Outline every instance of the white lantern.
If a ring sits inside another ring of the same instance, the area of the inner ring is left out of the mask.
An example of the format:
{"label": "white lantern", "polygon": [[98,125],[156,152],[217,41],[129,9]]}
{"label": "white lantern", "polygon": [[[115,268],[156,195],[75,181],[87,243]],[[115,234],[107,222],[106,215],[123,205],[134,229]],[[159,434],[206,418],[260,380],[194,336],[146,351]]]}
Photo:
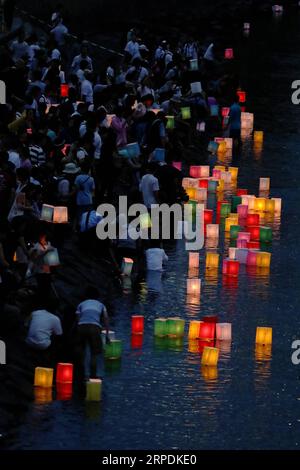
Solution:
{"label": "white lantern", "polygon": [[200,188],[195,190],[195,199],[197,202],[206,201],[207,199],[207,189],[205,188]]}
{"label": "white lantern", "polygon": [[275,201],[275,213],[280,214],[282,209],[282,199],[280,198],[272,198],[273,201]]}
{"label": "white lantern", "polygon": [[231,260],[235,260],[236,258],[236,254],[237,248],[231,247],[229,249],[229,259]]}
{"label": "white lantern", "polygon": [[232,327],[231,323],[217,323],[216,326],[216,336],[217,340],[227,341],[231,341],[232,335]]}
{"label": "white lantern", "polygon": [[122,273],[126,276],[130,276],[132,271],[133,265],[133,260],[129,258],[123,258],[122,267]]}
{"label": "white lantern", "polygon": [[207,238],[218,239],[219,237],[219,224],[207,224],[206,228],[206,232]]}
{"label": "white lantern", "polygon": [[249,250],[245,248],[241,249],[239,247],[236,251],[236,260],[240,262],[240,264],[245,264],[247,263],[247,259]]}
{"label": "white lantern", "polygon": [[270,189],[270,178],[260,178],[259,183],[259,191],[267,191],[267,193]]}
{"label": "white lantern", "polygon": [[59,254],[58,256],[58,251],[55,247],[53,250],[47,253],[44,257],[44,261],[45,265],[47,265],[51,267],[55,267],[60,265]]}
{"label": "white lantern", "polygon": [[199,253],[197,252],[189,252],[189,269],[196,268],[200,267],[199,266]]}
{"label": "white lantern", "polygon": [[191,83],[190,88],[191,86],[191,91],[193,94],[202,93],[202,89],[201,82],[193,82],[195,83]]}
{"label": "white lantern", "polygon": [[41,215],[41,220],[48,222],[52,222],[53,220],[54,208],[55,207],[50,205],[44,204],[43,203]]}
{"label": "white lantern", "polygon": [[230,184],[232,180],[232,176],[230,172],[222,171],[221,174],[221,178],[224,182],[226,184]]}

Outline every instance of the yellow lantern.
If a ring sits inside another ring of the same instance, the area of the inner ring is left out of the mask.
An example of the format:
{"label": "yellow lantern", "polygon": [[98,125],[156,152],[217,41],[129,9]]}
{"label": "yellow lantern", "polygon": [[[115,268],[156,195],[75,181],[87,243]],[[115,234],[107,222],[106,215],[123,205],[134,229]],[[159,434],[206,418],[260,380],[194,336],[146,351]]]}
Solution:
{"label": "yellow lantern", "polygon": [[266,199],[265,210],[266,212],[270,213],[274,213],[275,211],[275,201],[272,199]]}
{"label": "yellow lantern", "polygon": [[271,253],[265,252],[258,252],[256,257],[257,267],[262,268],[270,268],[271,260]]}
{"label": "yellow lantern", "polygon": [[206,232],[207,238],[214,239],[218,239],[219,237],[219,224],[207,224],[206,228]]}
{"label": "yellow lantern", "polygon": [[260,178],[259,183],[259,191],[263,191],[266,192],[270,191],[270,178]]}
{"label": "yellow lantern", "polygon": [[255,131],[254,134],[254,142],[257,143],[263,143],[264,137],[264,132],[262,131]]}
{"label": "yellow lantern", "polygon": [[189,252],[189,269],[199,268],[199,253],[195,252]]}
{"label": "yellow lantern", "polygon": [[53,369],[51,368],[36,367],[35,370],[34,382],[34,386],[39,387],[48,388],[52,387],[53,381]]}
{"label": "yellow lantern", "polygon": [[282,206],[282,202],[281,198],[272,198],[272,201],[276,202],[275,203],[275,213],[280,214],[281,212]]}
{"label": "yellow lantern", "polygon": [[233,226],[237,224],[237,222],[236,218],[231,217],[231,214],[225,221],[225,232],[230,232],[231,225],[232,226]]}
{"label": "yellow lantern", "polygon": [[187,279],[187,294],[191,296],[199,296],[201,291],[201,279]]}
{"label": "yellow lantern", "polygon": [[52,388],[36,387],[34,389],[34,395],[35,403],[39,404],[43,404],[52,402]]}
{"label": "yellow lantern", "polygon": [[66,207],[54,207],[53,219],[53,223],[62,224],[67,224],[68,222],[68,208]]}
{"label": "yellow lantern", "polygon": [[222,172],[225,172],[226,171],[226,167],[224,166],[217,165],[213,168]]}
{"label": "yellow lantern", "polygon": [[264,212],[266,207],[266,199],[264,198],[256,198],[254,204],[254,210],[260,212]]}
{"label": "yellow lantern", "polygon": [[219,263],[219,254],[217,253],[207,253],[206,256],[206,269],[218,269]]}
{"label": "yellow lantern", "polygon": [[256,344],[255,347],[255,357],[257,361],[270,361],[272,356],[272,346],[271,344],[267,345],[260,344]]}
{"label": "yellow lantern", "polygon": [[225,153],[227,149],[227,146],[225,141],[224,140],[219,142],[218,153]]}
{"label": "yellow lantern", "polygon": [[217,379],[218,377],[218,371],[216,366],[202,366],[201,369],[201,374],[204,380],[207,381],[213,381]]}
{"label": "yellow lantern", "polygon": [[195,200],[196,198],[197,193],[196,192],[197,190],[193,188],[186,188],[186,192],[189,197],[191,200]]}
{"label": "yellow lantern", "polygon": [[202,358],[201,363],[204,366],[217,366],[219,357],[219,349],[205,346],[203,350]]}
{"label": "yellow lantern", "polygon": [[86,401],[100,402],[101,401],[102,389],[102,380],[100,379],[90,379],[86,384]]}
{"label": "yellow lantern", "polygon": [[224,180],[220,179],[221,180],[218,180],[217,192],[221,192],[224,191],[224,187],[225,185]]}
{"label": "yellow lantern", "polygon": [[201,323],[203,322],[194,320],[190,322],[189,328],[189,332],[188,336],[189,340],[194,340],[200,338],[200,331]]}
{"label": "yellow lantern", "polygon": [[236,181],[238,177],[238,173],[239,169],[236,167],[229,167],[228,171],[231,173],[232,180],[235,181]]}
{"label": "yellow lantern", "polygon": [[270,327],[257,327],[256,334],[256,344],[267,345],[271,345],[272,343],[272,328]]}

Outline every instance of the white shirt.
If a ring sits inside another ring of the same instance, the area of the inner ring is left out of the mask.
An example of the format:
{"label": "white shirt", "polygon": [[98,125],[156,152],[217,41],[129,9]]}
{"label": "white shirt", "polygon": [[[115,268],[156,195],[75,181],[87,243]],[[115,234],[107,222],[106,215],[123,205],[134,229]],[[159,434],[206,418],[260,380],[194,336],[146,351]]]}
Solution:
{"label": "white shirt", "polygon": [[163,269],[163,263],[167,261],[168,261],[168,257],[163,249],[159,248],[151,248],[147,250],[146,251],[147,270],[156,271],[162,271]]}
{"label": "white shirt", "polygon": [[93,104],[93,88],[92,84],[89,80],[85,79],[84,79],[81,84],[81,94],[82,98],[84,98],[87,103]]}
{"label": "white shirt", "polygon": [[20,156],[19,153],[16,152],[12,150],[11,149],[8,153],[9,156],[8,161],[12,163],[15,167],[15,169],[16,169],[20,168],[21,164]]}
{"label": "white shirt", "polygon": [[143,199],[144,203],[147,208],[151,208],[151,205],[156,204],[157,204],[156,198],[154,193],[158,191],[159,191],[159,184],[158,180],[154,175],[150,174],[147,174],[143,176],[143,177],[140,184],[140,191],[141,191],[143,195]]}
{"label": "white shirt", "polygon": [[126,44],[125,51],[127,52],[133,57],[137,55],[140,56],[139,48],[139,44],[138,42],[130,41]]}
{"label": "white shirt", "polygon": [[61,23],[59,23],[56,27],[51,30],[51,34],[53,35],[55,40],[59,46],[61,46],[65,44],[65,37],[68,33],[68,28],[64,25]]}
{"label": "white shirt", "polygon": [[61,335],[63,334],[61,322],[59,318],[51,313],[45,310],[37,310],[32,313],[32,318],[30,323],[28,335],[26,341],[26,343],[38,349],[43,350],[47,349],[51,344],[51,335]]}
{"label": "white shirt", "polygon": [[72,63],[71,67],[72,69],[75,73],[79,70],[81,61],[85,60],[88,64],[88,68],[92,71],[93,70],[93,66],[92,59],[88,56],[84,57],[80,54],[76,56],[75,56]]}

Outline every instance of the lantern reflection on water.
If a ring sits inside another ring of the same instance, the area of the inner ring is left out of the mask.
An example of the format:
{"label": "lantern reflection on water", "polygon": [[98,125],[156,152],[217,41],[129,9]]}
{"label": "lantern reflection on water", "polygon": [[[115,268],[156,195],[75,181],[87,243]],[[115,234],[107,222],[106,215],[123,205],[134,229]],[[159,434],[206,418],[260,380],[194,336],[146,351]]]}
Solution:
{"label": "lantern reflection on water", "polygon": [[190,296],[200,296],[201,290],[201,279],[187,279],[187,294]]}
{"label": "lantern reflection on water", "polygon": [[202,365],[201,368],[201,374],[204,380],[208,382],[213,381],[215,381],[218,377],[218,370],[216,366],[212,366]]}
{"label": "lantern reflection on water", "polygon": [[198,268],[199,266],[200,260],[200,256],[198,252],[189,252],[189,269]]}
{"label": "lantern reflection on water", "polygon": [[157,337],[163,337],[167,336],[168,331],[167,326],[167,319],[165,318],[156,318],[154,322],[154,335]]}
{"label": "lantern reflection on water", "polygon": [[72,398],[73,391],[73,387],[72,383],[57,383],[56,388],[56,399],[60,401],[64,401],[71,400]]}
{"label": "lantern reflection on water", "polygon": [[34,399],[36,404],[44,404],[52,402],[53,398],[52,395],[52,388],[48,388],[37,386],[35,386],[34,389]]}

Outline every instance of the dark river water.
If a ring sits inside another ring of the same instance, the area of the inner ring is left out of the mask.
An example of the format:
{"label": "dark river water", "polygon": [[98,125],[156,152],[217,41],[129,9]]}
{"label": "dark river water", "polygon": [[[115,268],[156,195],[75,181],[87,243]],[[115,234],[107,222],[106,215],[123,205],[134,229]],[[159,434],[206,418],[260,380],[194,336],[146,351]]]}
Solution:
{"label": "dark river water", "polygon": [[[265,140],[262,152],[254,152],[252,143],[246,140],[236,162],[240,169],[239,187],[245,187],[257,194],[259,176],[271,176],[271,196],[284,198],[282,217],[273,221],[274,239],[271,249],[273,254],[270,274],[265,276],[252,276],[242,267],[237,285],[225,283],[220,272],[217,277],[206,277],[204,267],[205,249],[200,252],[200,274],[203,284],[200,305],[190,305],[186,298],[186,285],[188,257],[182,242],[168,248],[169,260],[167,270],[161,279],[151,279],[155,292],[145,282],[137,295],[127,288],[122,297],[115,299],[115,314],[113,328],[124,342],[124,351],[121,364],[115,362],[105,368],[103,400],[101,404],[86,403],[75,396],[69,401],[54,400],[47,403],[33,403],[23,419],[23,423],[14,432],[9,445],[11,449],[274,449],[297,449],[300,445],[300,368],[291,363],[292,340],[300,338],[299,316],[300,236],[299,184],[300,162],[299,107],[291,104],[291,83],[300,77],[300,18],[295,16],[291,18],[271,19],[254,25],[249,39],[240,47],[242,84],[249,94],[249,109],[255,113],[255,128],[265,130]],[[232,323],[233,338],[231,345],[222,345],[217,373],[207,376],[201,369],[201,355],[189,352],[187,334],[182,344],[166,344],[153,340],[153,322],[155,317],[179,316],[189,321],[210,314],[218,314],[220,321]],[[269,356],[261,357],[255,349],[255,332],[258,325],[273,326],[273,346]],[[142,349],[132,349],[130,333],[131,314],[145,314],[145,333]],[[224,253],[223,241],[219,252]]]}

